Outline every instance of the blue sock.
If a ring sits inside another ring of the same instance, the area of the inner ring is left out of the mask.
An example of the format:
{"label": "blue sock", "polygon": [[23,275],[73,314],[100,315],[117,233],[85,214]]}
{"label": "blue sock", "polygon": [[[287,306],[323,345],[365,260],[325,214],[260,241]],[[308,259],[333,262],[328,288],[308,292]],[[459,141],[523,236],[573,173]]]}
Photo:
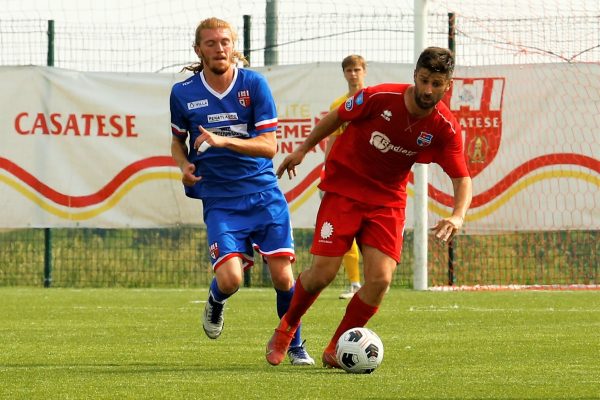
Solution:
{"label": "blue sock", "polygon": [[212,294],[214,299],[219,302],[223,302],[233,294],[226,294],[222,293],[218,287],[217,281],[214,277],[210,285],[210,291]]}
{"label": "blue sock", "polygon": [[[276,304],[277,302],[277,312],[280,319],[289,308],[294,291],[294,285],[289,291],[283,291],[275,289],[277,296]],[[289,347],[297,347],[302,344],[301,333],[301,324],[300,324]]]}

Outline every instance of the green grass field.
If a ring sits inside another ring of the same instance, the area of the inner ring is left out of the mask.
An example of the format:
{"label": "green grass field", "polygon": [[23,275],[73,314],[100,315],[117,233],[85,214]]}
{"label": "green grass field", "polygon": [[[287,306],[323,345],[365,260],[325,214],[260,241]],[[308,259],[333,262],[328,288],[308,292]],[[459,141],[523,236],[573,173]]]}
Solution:
{"label": "green grass field", "polygon": [[[0,288],[0,398],[13,399],[436,399],[600,399],[600,292],[418,292],[400,289],[390,290],[379,312],[367,325],[380,335],[386,347],[382,366],[371,375],[351,375],[341,371],[316,367],[269,366],[264,359],[264,347],[276,323],[273,289],[242,289],[227,304],[224,334],[217,341],[206,338],[200,326],[200,315],[207,294],[206,290],[144,289],[70,289]],[[317,360],[344,311],[347,301],[337,299],[339,288],[325,290],[304,319],[304,334],[309,352]]]}

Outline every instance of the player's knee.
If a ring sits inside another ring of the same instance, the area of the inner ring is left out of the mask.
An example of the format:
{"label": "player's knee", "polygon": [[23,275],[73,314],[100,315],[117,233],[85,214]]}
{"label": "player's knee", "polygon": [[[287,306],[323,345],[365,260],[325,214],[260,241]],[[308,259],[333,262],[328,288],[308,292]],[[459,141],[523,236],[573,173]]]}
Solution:
{"label": "player's knee", "polygon": [[233,293],[238,290],[242,282],[241,276],[233,274],[227,274],[229,275],[224,275],[217,278],[217,282],[220,290],[224,293]]}
{"label": "player's knee", "polygon": [[389,277],[382,276],[374,279],[369,279],[368,282],[366,280],[365,284],[367,284],[372,287],[373,290],[377,292],[384,293],[386,292],[391,283],[391,277],[387,278]]}
{"label": "player's knee", "polygon": [[274,288],[278,290],[282,290],[286,291],[291,289],[294,284],[294,280],[292,275],[290,274],[276,274],[272,275],[272,280]]}

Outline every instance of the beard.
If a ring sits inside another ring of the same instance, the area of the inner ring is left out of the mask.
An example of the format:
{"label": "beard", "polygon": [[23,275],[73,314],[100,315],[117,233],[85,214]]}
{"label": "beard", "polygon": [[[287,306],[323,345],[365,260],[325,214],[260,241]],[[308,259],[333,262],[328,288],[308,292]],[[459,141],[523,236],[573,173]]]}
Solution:
{"label": "beard", "polygon": [[211,60],[205,57],[201,52],[200,57],[205,68],[209,70],[213,73],[217,75],[223,75],[228,71],[231,66],[232,62],[229,60],[222,59],[218,60]]}
{"label": "beard", "polygon": [[226,73],[229,69],[231,67],[231,63],[213,63],[206,66],[212,72],[217,75],[222,75]]}
{"label": "beard", "polygon": [[438,101],[434,96],[430,96],[426,97],[419,93],[418,93],[416,89],[415,88],[414,97],[415,102],[419,108],[424,109],[428,109],[432,108],[436,105]]}

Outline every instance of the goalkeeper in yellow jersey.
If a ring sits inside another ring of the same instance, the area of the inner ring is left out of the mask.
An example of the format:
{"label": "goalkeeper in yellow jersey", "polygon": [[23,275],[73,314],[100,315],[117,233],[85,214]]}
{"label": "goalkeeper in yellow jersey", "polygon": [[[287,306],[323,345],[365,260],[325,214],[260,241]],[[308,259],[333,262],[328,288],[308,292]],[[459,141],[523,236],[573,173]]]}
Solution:
{"label": "goalkeeper in yellow jersey", "polygon": [[[342,64],[343,73],[348,85],[348,92],[332,102],[330,106],[330,110],[336,109],[350,97],[363,88],[366,74],[366,63],[363,57],[359,55],[349,55],[343,59]],[[355,239],[350,249],[343,255],[343,263],[350,285],[345,292],[341,293],[339,299],[350,299],[360,289],[361,285],[359,266],[359,250]],[[347,121],[331,135],[328,140],[325,152],[325,159],[326,159],[332,146],[335,141],[344,131],[347,125]]]}

